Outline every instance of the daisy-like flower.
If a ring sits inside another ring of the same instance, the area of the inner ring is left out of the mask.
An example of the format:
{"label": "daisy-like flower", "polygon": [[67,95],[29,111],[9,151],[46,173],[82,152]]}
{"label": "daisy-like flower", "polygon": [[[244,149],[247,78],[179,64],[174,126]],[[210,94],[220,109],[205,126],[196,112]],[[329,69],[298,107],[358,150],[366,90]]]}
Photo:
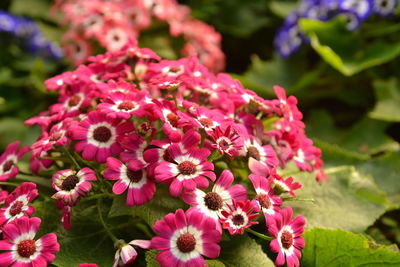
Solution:
{"label": "daisy-like flower", "polygon": [[196,189],[196,187],[203,189],[207,187],[209,183],[207,178],[208,178],[215,182],[216,177],[214,171],[214,165],[210,162],[207,161],[207,157],[210,155],[210,151],[206,148],[198,149],[194,148],[187,153],[183,153],[180,146],[177,144],[173,144],[168,147],[167,151],[170,157],[172,162],[164,161],[157,166],[155,170],[155,178],[156,180],[170,185],[169,191],[172,196],[179,196],[182,192],[183,189],[187,191],[192,191]]}
{"label": "daisy-like flower", "polygon": [[398,1],[396,0],[374,0],[374,12],[381,16],[388,16],[393,15],[394,11],[395,11],[398,4]]}
{"label": "daisy-like flower", "polygon": [[104,163],[108,157],[112,156],[112,154],[118,155],[122,152],[122,148],[119,142],[125,134],[133,131],[134,129],[132,122],[128,121],[121,123],[121,119],[113,119],[106,116],[108,115],[95,111],[88,113],[88,117],[83,120],[78,124],[72,125],[70,131],[72,139],[79,140],[75,147],[77,152],[83,152],[82,157],[86,160],[90,161],[94,159],[100,163]]}
{"label": "daisy-like flower", "polygon": [[114,259],[113,267],[117,267],[120,259],[122,260],[123,264],[127,264],[131,263],[136,259],[137,255],[137,253],[134,247],[135,246],[145,249],[149,249],[151,244],[151,240],[134,240],[128,243],[124,243],[126,242],[122,240],[120,240]]}
{"label": "daisy-like flower", "polygon": [[215,221],[202,215],[204,214],[197,212],[185,213],[181,208],[174,213],[170,213],[164,217],[164,221],[157,221],[153,228],[158,235],[151,240],[151,248],[158,250],[164,250],[156,256],[156,259],[162,267],[177,266],[187,266],[200,267],[206,265],[202,255],[211,258],[218,258],[220,251],[220,247],[217,243],[221,241],[221,233],[215,229]]}
{"label": "daisy-like flower", "polygon": [[272,251],[278,254],[275,263],[278,267],[284,265],[286,257],[286,263],[288,267],[296,267],[300,265],[299,260],[301,258],[301,254],[300,250],[304,247],[305,243],[303,237],[300,236],[304,231],[305,220],[303,216],[299,216],[292,220],[293,211],[292,211],[291,207],[287,207],[280,211],[274,218],[268,228],[269,233],[276,239],[271,241],[270,246]]}
{"label": "daisy-like flower", "polygon": [[216,221],[218,230],[222,230],[220,226],[219,219],[221,216],[221,211],[228,208],[227,204],[228,205],[232,205],[232,200],[239,201],[245,201],[247,197],[247,192],[243,185],[238,184],[231,186],[234,180],[233,174],[228,170],[224,170],[214,185],[211,192],[207,193],[201,190],[197,189],[193,191],[183,193],[183,200],[187,203],[193,206],[188,211],[188,213],[195,211],[200,212],[204,215],[213,219]]}
{"label": "daisy-like flower", "polygon": [[40,219],[36,217],[30,218],[24,216],[6,225],[3,229],[3,240],[0,241],[0,250],[5,250],[9,252],[0,253],[0,266],[10,266],[15,267],[24,266],[28,267],[33,266],[44,267],[55,260],[55,253],[59,251],[59,244],[57,241],[57,236],[53,233],[46,234],[37,240],[34,239],[36,234],[37,233],[41,223]]}
{"label": "daisy-like flower", "polygon": [[121,92],[112,93],[108,97],[103,99],[103,103],[102,103],[97,106],[98,110],[104,112],[102,113],[107,113],[108,116],[112,118],[118,118],[129,119],[131,116],[142,117],[148,114],[144,107],[145,104],[144,101],[146,94],[143,92],[135,89],[131,93],[125,94]]}
{"label": "daisy-like flower", "polygon": [[152,199],[156,190],[156,186],[152,180],[148,178],[147,172],[146,168],[139,167],[133,169],[130,167],[128,167],[120,161],[112,157],[108,157],[106,165],[107,167],[104,172],[104,177],[109,180],[117,180],[113,187],[113,192],[116,194],[121,194],[127,190],[128,192],[126,202],[126,206],[135,206],[142,205]]}
{"label": "daisy-like flower", "polygon": [[258,216],[258,213],[253,213],[253,208],[254,204],[250,200],[244,201],[236,201],[234,199],[232,205],[227,205],[229,209],[226,209],[221,212],[222,216],[220,220],[224,229],[228,229],[231,235],[238,234],[243,234],[245,229],[251,227],[251,225],[258,224],[258,221],[251,221]]}
{"label": "daisy-like flower", "polygon": [[9,179],[10,178],[14,178],[19,172],[19,170],[16,164],[21,157],[29,151],[29,147],[22,147],[18,152],[18,147],[20,143],[20,141],[16,141],[8,145],[5,151],[0,157],[0,181],[5,181]]}
{"label": "daisy-like flower", "polygon": [[296,196],[294,192],[294,190],[300,189],[302,186],[301,184],[297,182],[293,182],[293,177],[289,177],[285,179],[276,173],[276,170],[274,170],[268,178],[269,181],[276,195],[279,195],[283,193],[288,193],[292,196],[294,197]]}
{"label": "daisy-like flower", "polygon": [[214,131],[209,133],[210,135],[213,139],[215,143],[211,145],[213,148],[218,149],[219,153],[222,154],[224,153],[231,157],[235,157],[239,155],[239,151],[241,147],[236,141],[239,137],[238,133],[229,125],[225,130],[225,131],[222,130],[220,126],[217,126]]}
{"label": "daisy-like flower", "polygon": [[129,162],[129,164],[130,168],[135,169],[139,169],[143,167],[147,164],[144,158],[144,151],[147,147],[148,145],[145,139],[140,136],[133,134],[129,135],[131,136],[125,138],[122,143],[122,147],[126,150],[120,154],[121,159],[125,162]]}
{"label": "daisy-like flower", "polygon": [[36,184],[29,182],[25,182],[18,187],[10,194],[8,196],[5,200],[5,207],[0,208],[0,227],[4,226],[14,220],[23,216],[31,216],[36,208],[32,206],[27,205],[32,202],[38,195],[38,191],[36,188]]}
{"label": "daisy-like flower", "polygon": [[254,187],[257,194],[255,198],[257,202],[257,211],[262,210],[264,215],[267,222],[268,223],[271,218],[279,211],[282,204],[281,198],[275,195],[274,191],[271,187],[269,182],[267,178],[258,175],[252,174],[248,176]]}
{"label": "daisy-like flower", "polygon": [[86,196],[92,187],[91,183],[88,181],[96,181],[96,176],[94,171],[88,168],[84,168],[77,172],[70,169],[61,170],[54,174],[52,178],[52,185],[54,189],[58,191],[51,198],[64,200],[63,201],[65,205],[73,206],[78,200],[79,196]]}

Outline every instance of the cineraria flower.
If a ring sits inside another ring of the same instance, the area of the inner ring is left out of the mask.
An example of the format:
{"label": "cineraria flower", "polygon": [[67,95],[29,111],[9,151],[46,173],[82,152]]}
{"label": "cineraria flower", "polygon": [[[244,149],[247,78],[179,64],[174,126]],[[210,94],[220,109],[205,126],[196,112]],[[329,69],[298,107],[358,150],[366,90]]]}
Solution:
{"label": "cineraria flower", "polygon": [[187,191],[192,191],[196,189],[196,187],[203,189],[207,187],[209,183],[207,179],[208,178],[215,182],[216,177],[213,171],[214,167],[213,163],[207,161],[208,156],[210,155],[210,151],[206,148],[198,149],[194,148],[190,151],[184,154],[178,144],[173,144],[168,147],[167,151],[173,162],[162,161],[155,169],[155,178],[158,182],[162,182],[170,185],[170,194],[173,196],[179,196],[183,189]]}
{"label": "cineraria flower", "polygon": [[211,192],[207,193],[203,191],[198,189],[189,192],[185,192],[182,197],[185,202],[193,206],[186,213],[190,213],[194,211],[203,213],[202,214],[215,220],[217,224],[217,228],[221,229],[220,228],[219,219],[221,216],[221,210],[228,208],[227,205],[232,205],[232,200],[239,201],[245,201],[247,196],[247,192],[244,186],[238,184],[231,186],[234,180],[233,174],[228,170],[224,170],[214,185]]}
{"label": "cineraria flower", "polygon": [[300,250],[305,246],[304,238],[300,236],[304,231],[305,220],[303,216],[299,216],[292,220],[293,213],[292,208],[289,206],[279,212],[274,218],[268,228],[269,232],[275,239],[270,242],[270,247],[273,252],[278,253],[275,263],[278,267],[284,265],[286,257],[286,263],[288,267],[296,267],[300,265],[299,260],[301,258],[301,254]]}
{"label": "cineraria flower", "polygon": [[339,3],[339,8],[343,10],[352,12],[354,13],[362,20],[369,16],[373,9],[373,5],[372,0],[340,0]]}
{"label": "cineraria flower", "polygon": [[113,267],[117,267],[119,262],[120,257],[123,263],[124,264],[128,264],[132,262],[136,259],[137,255],[137,253],[134,247],[135,246],[137,246],[144,249],[149,249],[151,244],[151,241],[147,240],[134,240],[128,243],[128,244],[124,242],[126,241],[121,240],[120,240],[114,259]]}
{"label": "cineraria flower", "polygon": [[125,165],[120,161],[114,158],[108,157],[106,165],[107,167],[104,171],[104,177],[109,180],[117,180],[113,187],[113,192],[116,194],[121,194],[128,189],[128,192],[126,202],[126,206],[135,206],[142,205],[152,199],[156,190],[156,187],[153,181],[148,177],[146,168],[139,167],[133,169]]}
{"label": "cineraria flower", "polygon": [[59,191],[53,195],[52,198],[57,199],[61,199],[65,205],[73,206],[78,200],[79,196],[86,196],[92,187],[91,183],[88,181],[97,181],[96,176],[94,171],[88,168],[83,168],[77,172],[70,169],[61,170],[54,174],[52,178],[52,185],[54,189]]}
{"label": "cineraria flower", "polygon": [[245,229],[251,227],[251,225],[258,224],[258,221],[251,221],[258,216],[258,213],[253,213],[253,208],[254,204],[250,200],[244,201],[235,201],[234,199],[232,205],[227,204],[228,209],[221,211],[222,218],[220,220],[224,229],[228,229],[231,235],[238,234],[243,234]]}
{"label": "cineraria flower", "polygon": [[4,204],[5,204],[5,200],[7,199],[8,195],[8,191],[4,190],[0,187],[0,206]]}
{"label": "cineraria flower", "polygon": [[18,152],[18,147],[20,143],[20,141],[15,141],[7,146],[5,151],[0,157],[0,181],[5,181],[9,179],[10,178],[14,178],[19,172],[19,170],[16,164],[21,157],[29,151],[29,147],[22,147]]}
{"label": "cineraria flower", "polygon": [[373,5],[374,10],[378,15],[383,16],[387,16],[392,15],[396,8],[398,4],[398,1],[396,0],[374,0],[374,7]]}
{"label": "cineraria flower", "polygon": [[225,131],[222,130],[220,126],[217,126],[214,131],[213,131],[209,133],[210,135],[213,139],[215,143],[211,145],[213,146],[211,147],[218,149],[219,153],[222,154],[224,153],[231,157],[235,157],[239,155],[239,151],[241,147],[236,141],[239,137],[238,133],[229,125],[225,130]]}
{"label": "cineraria flower", "polygon": [[0,266],[11,266],[15,267],[20,266],[37,266],[44,267],[55,260],[55,253],[59,251],[59,244],[57,241],[57,236],[53,233],[46,234],[37,240],[34,239],[41,223],[40,219],[36,217],[32,218],[22,217],[6,225],[3,229],[3,240],[0,241],[0,250],[5,250],[9,252],[0,253]]}
{"label": "cineraria flower", "polygon": [[271,218],[279,211],[282,204],[281,198],[275,195],[273,190],[270,185],[269,181],[264,177],[252,174],[248,176],[254,187],[257,194],[255,198],[257,202],[258,211],[262,210],[267,222],[268,223]]}
{"label": "cineraria flower", "polygon": [[295,197],[294,189],[295,190],[299,189],[303,186],[301,184],[297,182],[293,183],[293,177],[289,177],[285,179],[276,173],[275,169],[268,178],[269,181],[276,195],[279,195],[283,193],[288,193],[294,197]]}
{"label": "cineraria flower", "polygon": [[221,241],[221,233],[215,230],[215,223],[212,219],[205,217],[199,212],[185,213],[181,208],[174,213],[170,213],[164,217],[164,221],[157,221],[152,229],[160,236],[153,237],[151,241],[151,248],[158,250],[164,250],[156,256],[156,259],[162,267],[177,266],[188,266],[199,267],[207,265],[202,256],[203,255],[209,258],[218,258],[220,251],[220,247],[217,243]]}
{"label": "cineraria flower", "polygon": [[133,134],[129,135],[131,136],[125,138],[122,143],[122,147],[126,150],[120,154],[121,159],[125,162],[129,162],[129,165],[131,169],[139,169],[143,167],[147,164],[144,158],[144,151],[147,147],[148,145],[145,139],[140,136]]}
{"label": "cineraria flower", "polygon": [[125,94],[121,92],[112,93],[107,97],[104,98],[102,103],[97,106],[98,110],[104,113],[107,113],[108,116],[112,118],[117,118],[128,119],[132,116],[141,117],[147,115],[147,111],[145,110],[144,101],[143,101],[146,95],[145,93],[134,89],[129,93]]}
{"label": "cineraria flower", "polygon": [[36,188],[36,184],[29,182],[24,182],[19,186],[10,194],[8,196],[5,200],[5,207],[0,208],[0,227],[1,227],[14,220],[23,216],[31,216],[35,209],[33,206],[29,206],[28,203],[31,203],[38,195],[38,191]]}
{"label": "cineraria flower", "polygon": [[93,111],[88,114],[88,117],[83,120],[78,124],[71,126],[70,131],[73,140],[80,140],[75,146],[76,152],[82,152],[82,157],[86,160],[91,160],[96,159],[97,162],[104,163],[108,157],[113,156],[111,154],[118,155],[122,152],[122,148],[119,142],[122,137],[126,134],[133,131],[134,129],[132,122],[128,121],[121,123],[121,119],[111,119],[104,114],[97,111]]}

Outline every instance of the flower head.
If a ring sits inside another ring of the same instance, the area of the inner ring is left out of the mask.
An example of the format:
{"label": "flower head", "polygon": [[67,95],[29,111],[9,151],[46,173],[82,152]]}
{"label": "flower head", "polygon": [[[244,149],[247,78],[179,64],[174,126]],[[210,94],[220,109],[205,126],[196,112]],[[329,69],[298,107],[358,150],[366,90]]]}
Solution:
{"label": "flower head", "polygon": [[118,265],[120,258],[124,264],[128,264],[132,262],[136,259],[137,255],[137,253],[134,247],[135,246],[145,249],[149,249],[151,244],[151,241],[147,240],[134,240],[128,243],[124,243],[126,242],[122,240],[120,240],[114,259],[114,262],[113,267],[119,266]]}
{"label": "flower head", "polygon": [[19,170],[16,164],[21,157],[29,151],[29,147],[25,147],[21,148],[18,152],[18,147],[20,143],[19,140],[8,145],[5,151],[0,157],[0,181],[5,181],[9,179],[9,178],[13,178],[18,174]]}
{"label": "flower head", "polygon": [[227,205],[229,209],[226,209],[221,212],[222,216],[220,220],[224,229],[228,229],[231,235],[238,234],[243,234],[245,229],[251,227],[251,225],[257,224],[259,222],[252,220],[258,216],[258,213],[253,213],[253,208],[254,204],[249,200],[245,201],[233,201],[233,205]]}

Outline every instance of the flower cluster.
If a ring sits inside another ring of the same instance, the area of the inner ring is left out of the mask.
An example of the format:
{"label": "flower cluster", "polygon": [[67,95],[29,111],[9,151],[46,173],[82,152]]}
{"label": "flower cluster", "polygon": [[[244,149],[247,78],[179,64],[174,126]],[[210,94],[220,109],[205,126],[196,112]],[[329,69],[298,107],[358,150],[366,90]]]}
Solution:
{"label": "flower cluster", "polygon": [[43,35],[40,30],[37,24],[33,20],[26,18],[21,17],[17,17],[4,11],[0,11],[0,34],[2,34],[0,37],[1,43],[6,43],[11,41],[19,43],[24,49],[26,49],[32,54],[41,56],[45,58],[52,59],[60,59],[63,57],[63,53],[59,47],[53,43],[48,41]]}
{"label": "flower cluster", "polygon": [[82,63],[87,57],[91,55],[94,48],[91,44],[94,39],[98,45],[107,49],[107,51],[118,51],[128,43],[129,39],[138,39],[141,32],[146,29],[154,25],[153,19],[169,24],[169,30],[172,37],[183,37],[185,44],[182,49],[182,54],[188,56],[197,55],[202,63],[210,69],[216,72],[224,69],[224,55],[221,49],[221,35],[215,31],[212,26],[191,17],[189,8],[183,5],[179,5],[176,0],[161,0],[139,1],[134,0],[122,1],[116,1],[94,0],[90,1],[78,0],[61,0],[56,2],[55,9],[63,12],[64,23],[68,25],[68,30],[63,39],[65,46],[65,50],[67,57],[77,64]]}
{"label": "flower cluster", "polygon": [[307,38],[301,31],[298,24],[299,19],[304,18],[317,19],[315,20],[327,21],[338,16],[345,16],[347,21],[347,28],[351,31],[353,31],[360,27],[361,23],[367,19],[373,14],[383,17],[389,17],[393,15],[398,4],[396,0],[302,0],[296,8],[286,19],[283,26],[278,31],[275,38],[275,46],[278,53],[284,58],[286,58],[298,50],[303,42],[308,42]]}

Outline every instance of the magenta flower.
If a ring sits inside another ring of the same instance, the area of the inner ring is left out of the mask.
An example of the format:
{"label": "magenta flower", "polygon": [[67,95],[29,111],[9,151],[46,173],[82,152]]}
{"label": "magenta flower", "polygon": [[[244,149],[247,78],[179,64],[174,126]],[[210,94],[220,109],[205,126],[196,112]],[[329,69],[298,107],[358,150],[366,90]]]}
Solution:
{"label": "magenta flower", "polygon": [[117,267],[119,262],[120,257],[123,263],[123,264],[127,264],[131,263],[136,259],[137,255],[137,253],[134,247],[135,246],[145,249],[149,249],[151,244],[151,241],[147,240],[134,240],[128,243],[128,244],[123,241],[122,242],[116,252],[114,259],[113,267]]}
{"label": "magenta flower", "polygon": [[288,193],[292,196],[295,197],[294,189],[295,190],[299,189],[303,186],[301,184],[297,182],[293,182],[293,177],[289,177],[285,179],[276,173],[275,169],[268,178],[269,181],[273,189],[275,194],[279,195],[283,193]]}
{"label": "magenta flower", "polygon": [[124,135],[133,131],[134,129],[132,122],[128,121],[121,123],[121,119],[111,119],[104,114],[97,111],[93,111],[88,114],[88,117],[84,119],[78,124],[71,126],[70,132],[73,140],[80,140],[75,146],[76,152],[82,152],[82,157],[86,160],[91,160],[96,159],[97,162],[104,163],[108,157],[113,156],[111,154],[118,155],[122,152],[122,148],[119,142],[120,142]]}
{"label": "magenta flower", "polygon": [[39,194],[36,188],[36,184],[29,182],[24,182],[19,186],[10,194],[8,196],[5,200],[5,207],[0,208],[0,228],[18,218],[25,216],[31,216],[36,208],[27,204],[31,203]]}
{"label": "magenta flower", "polygon": [[243,234],[245,229],[251,227],[251,225],[258,224],[258,221],[251,221],[258,216],[258,213],[253,213],[253,208],[254,204],[249,200],[245,201],[235,201],[234,199],[232,205],[226,205],[229,207],[221,212],[222,216],[220,220],[224,229],[228,229],[231,235],[238,234]]}
{"label": "magenta flower", "polygon": [[21,157],[29,151],[29,147],[22,147],[18,152],[18,147],[20,143],[20,141],[16,141],[8,145],[5,151],[0,157],[0,181],[5,181],[9,179],[10,178],[14,178],[19,172],[19,170],[16,164]]}
{"label": "magenta flower", "polygon": [[53,188],[58,191],[51,198],[57,199],[61,199],[65,205],[74,206],[78,200],[80,196],[86,196],[92,187],[91,183],[88,181],[97,181],[96,176],[94,171],[88,168],[84,168],[77,172],[70,169],[61,170],[54,174],[52,178],[52,184]]}
{"label": "magenta flower", "polygon": [[278,267],[284,265],[286,257],[286,263],[288,267],[296,267],[300,265],[299,260],[301,258],[301,254],[300,250],[305,246],[304,238],[300,236],[304,231],[305,220],[303,216],[299,216],[292,220],[293,213],[292,208],[289,206],[279,212],[274,218],[268,228],[269,233],[275,238],[270,244],[271,250],[276,253],[278,253],[275,263]]}
{"label": "magenta flower", "polygon": [[151,240],[151,248],[158,250],[163,250],[156,257],[156,259],[162,267],[185,266],[201,267],[206,265],[202,256],[213,258],[218,258],[220,251],[220,247],[217,243],[221,241],[221,233],[215,230],[215,223],[212,219],[205,217],[199,212],[185,213],[181,208],[174,213],[170,213],[164,217],[164,221],[157,221],[153,228],[158,235]]}
{"label": "magenta flower", "polygon": [[200,149],[193,148],[190,152],[184,153],[178,144],[171,144],[167,150],[172,162],[164,161],[157,166],[155,170],[155,178],[156,180],[170,185],[170,194],[173,196],[179,196],[182,192],[182,190],[191,191],[195,190],[197,187],[201,189],[208,187],[208,178],[215,182],[216,177],[213,171],[215,166],[212,163],[207,161],[207,157],[210,155],[210,151],[204,148]]}
{"label": "magenta flower", "polygon": [[22,217],[6,225],[3,229],[3,240],[0,241],[0,250],[5,250],[9,252],[0,253],[0,266],[10,266],[14,267],[25,266],[32,266],[45,267],[55,259],[55,253],[59,251],[59,245],[57,241],[57,236],[53,233],[46,234],[37,240],[34,239],[41,223],[40,219],[36,217],[32,218]]}
{"label": "magenta flower", "polygon": [[140,167],[132,169],[133,168],[125,166],[122,162],[114,158],[109,157],[106,164],[107,168],[104,172],[104,177],[109,180],[117,180],[113,187],[113,192],[116,194],[121,194],[128,189],[128,192],[126,202],[126,206],[135,206],[142,205],[152,199],[154,195],[156,190],[156,186],[152,180],[148,178],[147,171],[145,168]]}
{"label": "magenta flower", "polygon": [[220,126],[217,126],[214,131],[209,133],[210,135],[213,139],[215,143],[211,145],[213,148],[218,149],[219,153],[222,154],[224,153],[231,157],[235,157],[239,155],[239,151],[242,147],[236,142],[239,137],[238,133],[229,125],[230,126],[226,127],[225,131],[222,130]]}

